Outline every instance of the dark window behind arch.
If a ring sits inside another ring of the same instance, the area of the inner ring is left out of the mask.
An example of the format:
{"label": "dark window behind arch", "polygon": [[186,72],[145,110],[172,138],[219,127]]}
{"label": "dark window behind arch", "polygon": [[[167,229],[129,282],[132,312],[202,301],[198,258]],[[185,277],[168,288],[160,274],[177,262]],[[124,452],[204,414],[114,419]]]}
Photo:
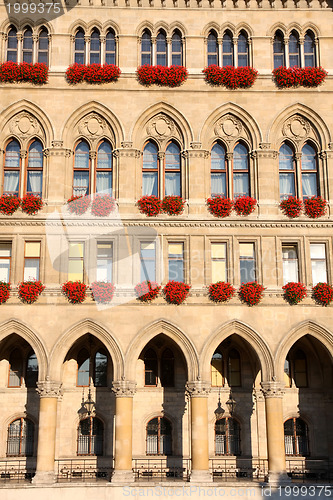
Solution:
{"label": "dark window behind arch", "polygon": [[80,421],[78,429],[77,455],[103,455],[104,426],[102,421],[96,417],[89,417],[85,419]]}
{"label": "dark window behind arch", "polygon": [[172,57],[171,64],[179,66],[183,64],[183,56],[182,39],[181,34],[177,31],[175,31],[172,36],[171,45],[171,55]]}
{"label": "dark window behind arch", "polygon": [[239,353],[236,349],[232,349],[229,353],[228,360],[228,383],[230,387],[237,387],[241,386],[241,362]]}
{"label": "dark window behind arch", "polygon": [[9,374],[8,387],[20,387],[21,385],[23,373],[23,359],[21,351],[18,349],[14,349],[11,353],[9,359]]}
{"label": "dark window behind arch", "polygon": [[141,65],[145,65],[146,64],[151,65],[152,63],[152,46],[151,35],[149,31],[145,30],[142,35],[141,40]]}
{"label": "dark window behind arch", "polygon": [[17,33],[17,29],[13,26],[11,26],[8,32],[7,41],[7,61],[10,61],[17,62],[17,54],[18,46]]}
{"label": "dark window behind arch", "polygon": [[89,386],[90,380],[90,357],[88,351],[85,349],[81,349],[81,350],[78,355],[78,359],[77,361],[78,365],[77,380],[77,386]]}
{"label": "dark window behind arch", "polygon": [[34,62],[33,61],[33,39],[32,30],[30,27],[26,27],[23,34],[23,45],[22,58],[23,62],[30,63]]}
{"label": "dark window behind arch", "polygon": [[95,387],[106,387],[107,385],[107,371],[108,361],[106,353],[103,351],[99,351],[95,354],[94,373],[94,383]]}
{"label": "dark window behind arch", "polygon": [[38,63],[43,63],[47,65],[48,65],[48,60],[49,42],[48,31],[44,28],[43,27],[39,33],[38,40]]}
{"label": "dark window behind arch", "polygon": [[223,357],[221,352],[217,349],[213,355],[211,361],[211,385],[220,387],[224,385],[223,374]]}
{"label": "dark window behind arch", "polygon": [[80,64],[84,64],[85,62],[85,45],[84,34],[82,30],[80,28],[75,35],[74,44],[74,63]]}
{"label": "dark window behind arch", "polygon": [[157,386],[158,368],[158,363],[157,356],[156,352],[152,349],[148,349],[145,354],[144,356],[145,376],[145,386]]}
{"label": "dark window behind arch", "polygon": [[161,357],[161,383],[162,387],[174,387],[174,355],[171,349],[165,349],[162,354]]}
{"label": "dark window behind arch", "polygon": [[279,31],[278,30],[275,34],[273,42],[273,50],[274,64],[274,68],[280,67],[281,66],[285,66],[285,53],[284,38],[283,34]]}
{"label": "dark window behind arch", "polygon": [[211,31],[208,36],[207,41],[207,57],[208,55],[207,65],[217,65],[219,64],[218,55],[218,49],[217,36],[215,32]]}
{"label": "dark window behind arch", "polygon": [[300,67],[300,46],[298,32],[294,31],[290,34],[289,39],[289,64],[290,68],[295,66]]}
{"label": "dark window behind arch", "polygon": [[36,384],[38,380],[38,362],[36,354],[33,351],[27,358],[25,382],[27,387],[31,387],[32,388],[36,387]]}
{"label": "dark window behind arch", "polygon": [[90,64],[100,64],[101,62],[101,51],[100,36],[99,31],[95,30],[91,33],[90,40]]}
{"label": "dark window behind arch", "polygon": [[307,31],[305,35],[304,40],[304,59],[305,67],[312,67],[316,66],[316,62],[315,43],[315,39],[313,34],[311,31]]}
{"label": "dark window behind arch", "polygon": [[293,357],[294,369],[294,379],[296,387],[303,388],[301,387],[306,387],[308,386],[307,363],[307,359],[305,353],[300,349],[299,349],[294,353]]}
{"label": "dark window behind arch", "polygon": [[285,451],[286,455],[290,455],[305,456],[309,455],[308,436],[308,427],[306,423],[300,418],[292,418],[287,420],[284,424],[285,447]]}
{"label": "dark window behind arch", "polygon": [[160,31],[157,36],[156,39],[156,53],[157,65],[166,66],[167,66],[167,45],[166,36],[164,32]]}
{"label": "dark window behind arch", "polygon": [[240,455],[240,427],[238,423],[235,419],[229,417],[218,419],[215,425],[215,455]]}
{"label": "dark window behind arch", "polygon": [[245,32],[241,32],[238,37],[237,43],[238,61],[238,67],[248,66],[249,64],[249,46],[247,34]]}
{"label": "dark window behind arch", "polygon": [[113,30],[109,30],[106,35],[105,56],[105,63],[108,64],[116,64],[116,43],[115,34]]}
{"label": "dark window behind arch", "polygon": [[232,34],[228,31],[223,35],[222,44],[222,66],[232,66],[234,65],[233,44]]}
{"label": "dark window behind arch", "polygon": [[146,447],[146,451],[147,455],[172,455],[172,426],[170,421],[164,417],[158,417],[149,421],[147,425]]}
{"label": "dark window behind arch", "polygon": [[7,456],[33,456],[34,429],[34,425],[32,421],[28,419],[24,418],[19,418],[11,423],[8,428],[7,445]]}

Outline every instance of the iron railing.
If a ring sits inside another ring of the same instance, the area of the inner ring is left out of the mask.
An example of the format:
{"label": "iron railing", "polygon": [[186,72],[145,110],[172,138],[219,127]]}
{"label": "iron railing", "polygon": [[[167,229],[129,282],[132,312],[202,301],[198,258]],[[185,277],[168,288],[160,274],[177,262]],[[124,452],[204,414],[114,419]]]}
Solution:
{"label": "iron railing", "polygon": [[286,458],[286,467],[288,476],[293,480],[305,482],[320,482],[324,481],[333,483],[333,462],[323,459],[309,459],[306,457],[300,457],[298,458]]}
{"label": "iron railing", "polygon": [[31,479],[34,477],[36,468],[34,462],[30,465],[27,459],[15,459],[13,460],[0,460],[0,484],[8,482],[31,482]]}
{"label": "iron railing", "polygon": [[268,474],[268,460],[259,458],[249,458],[228,457],[224,458],[210,459],[210,471],[214,481],[227,481],[240,479],[245,480],[247,479],[261,481],[266,481]]}
{"label": "iron railing", "polygon": [[136,481],[157,481],[166,480],[189,481],[191,460],[180,457],[172,456],[164,458],[155,458],[133,459],[133,470]]}
{"label": "iron railing", "polygon": [[58,482],[76,482],[81,481],[85,482],[106,481],[110,481],[113,470],[113,459],[109,459],[108,466],[106,461],[99,458],[75,458],[71,459],[62,459],[56,460],[56,477]]}

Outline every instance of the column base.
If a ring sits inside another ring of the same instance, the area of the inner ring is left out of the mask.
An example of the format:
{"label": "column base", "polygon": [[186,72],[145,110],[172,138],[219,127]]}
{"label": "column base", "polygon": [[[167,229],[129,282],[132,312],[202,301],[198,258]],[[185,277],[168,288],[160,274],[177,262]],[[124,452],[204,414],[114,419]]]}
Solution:
{"label": "column base", "polygon": [[269,471],[268,476],[268,483],[274,485],[281,485],[286,484],[286,485],[290,484],[291,480],[291,479],[284,470],[284,472],[277,472]]}
{"label": "column base", "polygon": [[115,470],[112,476],[111,481],[113,483],[121,484],[125,484],[132,483],[134,480],[134,474],[132,470]]}
{"label": "column base", "polygon": [[32,484],[39,485],[54,484],[56,481],[56,476],[54,472],[55,471],[42,471],[38,472],[38,470],[35,475],[32,479]]}
{"label": "column base", "polygon": [[212,476],[208,470],[192,470],[191,473],[190,478],[190,482],[197,483],[208,483],[213,481]]}

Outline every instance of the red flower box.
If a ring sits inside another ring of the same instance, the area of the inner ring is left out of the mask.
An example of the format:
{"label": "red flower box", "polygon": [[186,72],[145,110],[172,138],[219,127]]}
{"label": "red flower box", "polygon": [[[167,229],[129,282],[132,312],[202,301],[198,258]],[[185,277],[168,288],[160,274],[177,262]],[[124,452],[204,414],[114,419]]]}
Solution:
{"label": "red flower box", "polygon": [[121,71],[119,67],[115,65],[107,65],[93,64],[87,65],[79,64],[75,63],[69,67],[66,71],[66,78],[68,82],[72,84],[76,84],[85,81],[88,83],[92,83],[97,84],[103,83],[116,82],[119,78]]}
{"label": "red flower box", "polygon": [[31,194],[26,194],[21,200],[21,207],[22,211],[30,215],[34,215],[35,214],[43,207],[43,203],[42,199],[38,196]]}
{"label": "red flower box", "polygon": [[18,294],[22,302],[29,304],[35,303],[39,296],[45,288],[41,281],[29,280],[21,282],[17,286],[18,290]]}
{"label": "red flower box", "polygon": [[183,211],[185,203],[183,199],[179,196],[166,196],[163,200],[161,206],[161,208],[163,212],[168,214],[169,215],[180,215]]}
{"label": "red flower box", "polygon": [[302,209],[302,200],[299,199],[293,196],[291,196],[286,199],[284,199],[281,201],[279,206],[281,210],[284,214],[290,218],[292,218],[299,217],[301,213]]}
{"label": "red flower box", "polygon": [[19,208],[20,204],[20,200],[18,197],[11,195],[4,195],[0,197],[0,212],[3,214],[7,215],[11,215]]}
{"label": "red flower box", "polygon": [[151,281],[147,280],[140,283],[136,285],[134,289],[138,299],[144,302],[150,302],[158,296],[161,289],[161,285],[160,287],[155,281]]}
{"label": "red flower box", "polygon": [[313,196],[313,197],[306,199],[305,198],[303,202],[304,206],[304,211],[307,216],[311,218],[317,218],[322,216],[326,214],[327,210],[327,201],[321,197],[319,196]]}
{"label": "red flower box", "polygon": [[162,66],[158,65],[156,66],[146,65],[138,67],[136,72],[139,83],[143,85],[148,86],[155,84],[161,86],[173,87],[177,87],[181,85],[188,77],[188,73],[187,69],[183,66],[179,66],[173,65],[169,67]]}
{"label": "red flower box", "polygon": [[208,209],[210,213],[217,217],[225,217],[230,216],[233,206],[233,202],[231,199],[223,197],[224,196],[215,196],[211,198],[208,198],[206,202]]}
{"label": "red flower box", "polygon": [[215,302],[226,302],[232,298],[235,294],[236,290],[229,282],[225,282],[219,281],[218,282],[210,284],[208,290],[209,299]]}
{"label": "red flower box", "polygon": [[115,288],[115,287],[112,283],[95,281],[90,286],[90,287],[92,291],[92,295],[94,300],[99,303],[109,303],[112,299],[114,294]]}
{"label": "red flower box", "polygon": [[0,304],[1,304],[5,303],[8,299],[10,295],[11,286],[10,283],[4,282],[5,281],[0,281]]}
{"label": "red flower box", "polygon": [[299,282],[290,282],[285,285],[281,288],[284,290],[284,298],[289,304],[293,305],[297,304],[303,300],[303,298],[307,296],[306,288],[304,284]]}
{"label": "red flower box", "polygon": [[66,281],[62,286],[62,291],[67,297],[69,302],[73,303],[74,304],[81,303],[85,300],[86,296],[86,291],[89,287],[80,281]]}
{"label": "red flower box", "polygon": [[333,298],[333,287],[327,283],[320,282],[312,288],[312,296],[315,301],[319,304],[323,306],[327,306],[328,305],[332,302]]}
{"label": "red flower box", "polygon": [[307,87],[316,87],[320,85],[325,79],[328,73],[321,67],[310,67],[302,68],[296,67],[288,68],[281,66],[273,70],[273,77],[276,84],[279,88],[289,88],[302,86]]}
{"label": "red flower box", "polygon": [[89,208],[90,202],[91,201],[89,196],[71,196],[71,198],[67,200],[67,207],[69,212],[73,214],[80,215],[84,214],[87,210]]}
{"label": "red flower box", "polygon": [[204,73],[206,82],[213,86],[223,86],[229,89],[243,88],[243,89],[252,87],[256,79],[258,74],[257,70],[253,68],[248,66],[235,68],[234,66],[228,66],[222,67],[215,65],[211,65],[205,68],[201,71]]}
{"label": "red flower box", "polygon": [[105,195],[96,195],[92,203],[91,212],[94,216],[102,217],[106,217],[107,216],[113,211],[114,211],[116,204],[114,198],[107,194],[103,194]]}
{"label": "red flower box", "polygon": [[321,67],[306,67],[302,69],[302,71],[300,79],[300,85],[304,87],[316,87],[323,83],[325,79],[328,74],[328,72]]}
{"label": "red flower box", "polygon": [[241,285],[238,292],[239,297],[242,302],[246,303],[250,306],[256,305],[262,300],[263,296],[263,292],[265,289],[263,286],[254,281],[253,282],[243,283]]}
{"label": "red flower box", "polygon": [[243,197],[238,197],[234,202],[233,207],[235,212],[239,215],[248,215],[252,213],[255,209],[257,204],[257,200],[251,197],[247,196],[241,196]]}
{"label": "red flower box", "polygon": [[151,195],[152,196],[144,196],[137,201],[138,209],[139,207],[140,212],[145,214],[150,217],[155,216],[159,214],[161,209],[161,200],[155,196]]}
{"label": "red flower box", "polygon": [[191,286],[181,282],[174,281],[172,280],[167,283],[164,288],[163,291],[166,301],[171,304],[175,304],[179,305],[186,299],[189,293]]}
{"label": "red flower box", "polygon": [[47,83],[48,79],[48,67],[43,63],[38,63],[32,64],[24,62],[20,63],[17,63],[10,61],[0,64],[0,82],[29,82],[35,84],[43,84]]}

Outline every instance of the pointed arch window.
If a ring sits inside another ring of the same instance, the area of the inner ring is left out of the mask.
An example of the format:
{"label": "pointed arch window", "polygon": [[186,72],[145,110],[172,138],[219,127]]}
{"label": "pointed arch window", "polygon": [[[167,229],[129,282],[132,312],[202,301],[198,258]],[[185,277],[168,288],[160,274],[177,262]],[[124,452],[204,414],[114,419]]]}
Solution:
{"label": "pointed arch window", "polygon": [[180,154],[180,148],[176,143],[172,142],[167,145],[165,156],[165,196],[181,196],[181,182],[180,171],[181,167]]}
{"label": "pointed arch window", "polygon": [[94,355],[90,355],[87,349],[84,348],[79,351],[77,361],[78,368],[77,373],[77,387],[89,387],[91,379],[93,382],[95,387],[107,387],[108,358],[104,349],[99,349]]}
{"label": "pointed arch window", "polygon": [[217,65],[219,64],[218,51],[218,47],[217,36],[215,32],[216,31],[211,31],[208,36],[207,41],[207,54],[208,58],[207,65]]}
{"label": "pointed arch window", "polygon": [[82,195],[84,196],[89,194],[90,186],[90,167],[89,148],[88,144],[84,141],[80,141],[77,145],[75,149],[74,160],[74,167],[73,190],[73,195],[78,196]]}
{"label": "pointed arch window", "polygon": [[76,32],[74,40],[74,63],[80,64],[84,64],[85,62],[85,45],[84,32],[80,29]]}
{"label": "pointed arch window", "polygon": [[78,361],[77,382],[77,386],[85,387],[89,386],[90,380],[90,357],[88,352],[86,349],[82,349],[79,353],[77,363]]}
{"label": "pointed arch window", "polygon": [[226,151],[224,147],[219,143],[215,143],[211,151],[211,191],[212,197],[216,195],[227,197],[227,172]]}
{"label": "pointed arch window", "polygon": [[11,26],[8,32],[7,41],[7,55],[6,60],[9,61],[17,62],[18,60],[18,48],[17,29],[13,26]]}
{"label": "pointed arch window", "polygon": [[318,194],[317,178],[318,174],[317,169],[317,155],[316,151],[310,144],[306,143],[302,149],[301,164],[302,190],[303,198],[309,198],[313,196],[317,196]]}
{"label": "pointed arch window", "polygon": [[34,425],[32,421],[28,419],[23,418],[19,418],[11,423],[8,428],[7,443],[7,456],[26,457],[33,455],[34,435]]}
{"label": "pointed arch window", "polygon": [[311,31],[307,31],[305,35],[304,40],[304,61],[305,67],[312,67],[316,66],[316,62],[315,43],[315,39],[313,34]]}
{"label": "pointed arch window", "polygon": [[249,64],[249,46],[247,34],[245,32],[241,32],[238,37],[237,43],[238,63],[238,67],[248,66]]}
{"label": "pointed arch window", "polygon": [[283,34],[279,31],[278,30],[275,34],[273,42],[273,49],[274,65],[274,69],[279,67],[281,66],[285,66],[285,51],[284,38]]}
{"label": "pointed arch window", "polygon": [[33,194],[36,196],[42,197],[42,191],[43,169],[43,146],[39,140],[34,140],[30,145],[28,150],[27,165],[27,183],[26,192],[29,194]]}
{"label": "pointed arch window", "polygon": [[249,152],[247,147],[242,143],[238,143],[235,147],[233,153],[233,193],[235,198],[242,196],[250,196],[249,168]]}
{"label": "pointed arch window", "polygon": [[216,421],[215,426],[215,455],[240,455],[240,428],[239,424],[236,419],[229,417],[225,417],[227,418],[222,418]]}
{"label": "pointed arch window", "polygon": [[280,148],[279,153],[279,172],[280,194],[280,198],[283,199],[287,198],[296,194],[295,187],[295,167],[294,152],[292,148],[285,142]]}
{"label": "pointed arch window", "polygon": [[100,36],[99,31],[95,30],[91,33],[90,42],[90,64],[100,64],[101,62],[101,51]]}
{"label": "pointed arch window", "polygon": [[27,388],[28,387],[35,388],[38,380],[38,362],[36,354],[33,352],[31,352],[27,359],[25,383]]}
{"label": "pointed arch window", "polygon": [[223,36],[222,43],[222,66],[234,66],[233,48],[233,44],[232,35],[228,30]]}
{"label": "pointed arch window", "polygon": [[145,354],[144,358],[145,372],[145,386],[157,386],[158,368],[158,363],[157,356],[156,352],[152,349],[148,349]]}
{"label": "pointed arch window", "polygon": [[151,35],[149,31],[145,30],[142,35],[141,40],[141,65],[146,65],[144,64],[151,65],[152,63],[152,44]]}
{"label": "pointed arch window", "polygon": [[230,387],[240,387],[241,385],[241,362],[239,353],[236,349],[232,349],[229,353],[228,360],[228,383]]}
{"label": "pointed arch window", "polygon": [[106,387],[107,385],[107,365],[108,365],[107,361],[107,356],[105,352],[103,351],[99,351],[95,354],[94,373],[94,383],[95,387]]}
{"label": "pointed arch window", "polygon": [[211,361],[211,385],[214,386],[220,387],[224,386],[223,367],[223,357],[221,352],[218,348],[213,355]]}
{"label": "pointed arch window", "polygon": [[289,39],[289,64],[290,68],[295,66],[300,67],[300,48],[299,37],[298,32],[294,31],[290,34]]}
{"label": "pointed arch window", "polygon": [[99,456],[103,455],[104,426],[102,421],[96,417],[89,417],[85,419],[80,421],[78,429],[77,454],[78,456],[87,455],[94,455]]}
{"label": "pointed arch window", "polygon": [[115,34],[113,30],[109,30],[106,35],[105,56],[105,64],[116,64],[116,41]]}
{"label": "pointed arch window", "polygon": [[161,357],[161,383],[162,387],[174,387],[174,356],[173,352],[169,349],[165,349],[162,354]]}
{"label": "pointed arch window", "polygon": [[107,193],[112,194],[112,156],[112,147],[108,141],[102,141],[98,148],[97,154],[96,177],[96,193],[103,192]]}
{"label": "pointed arch window", "polygon": [[156,39],[156,51],[157,65],[166,66],[167,66],[167,45],[166,36],[164,32],[160,31],[157,36]]}
{"label": "pointed arch window", "polygon": [[20,145],[16,139],[11,139],[7,145],[5,150],[4,173],[4,181],[3,194],[10,195],[19,196],[20,182],[21,166],[20,149]]}
{"label": "pointed arch window", "polygon": [[49,43],[49,39],[47,30],[44,28],[42,28],[39,34],[38,39],[38,63],[43,63],[47,65],[48,65],[48,59]]}
{"label": "pointed arch window", "polygon": [[171,63],[172,65],[181,66],[183,63],[183,53],[182,42],[182,38],[179,32],[175,31],[172,36],[171,45]]}
{"label": "pointed arch window", "polygon": [[149,141],[144,148],[143,153],[143,181],[142,183],[143,195],[151,195],[158,196],[159,192],[159,168],[158,151],[157,147],[153,142]]}
{"label": "pointed arch window", "polygon": [[294,366],[294,379],[296,387],[302,388],[303,387],[308,387],[307,364],[307,359],[305,354],[302,350],[298,349],[294,355],[294,360],[293,358]]}
{"label": "pointed arch window", "polygon": [[309,455],[308,436],[308,427],[306,423],[300,418],[292,418],[287,420],[284,424],[285,447],[285,451],[286,455],[307,456]]}
{"label": "pointed arch window", "polygon": [[172,455],[172,426],[170,421],[164,417],[158,417],[149,421],[147,425],[146,434],[146,444],[147,442],[146,451],[147,455]]}
{"label": "pointed arch window", "polygon": [[23,359],[21,351],[19,349],[15,349],[10,353],[9,364],[9,374],[8,387],[20,387],[22,382],[23,370]]}
{"label": "pointed arch window", "polygon": [[23,33],[23,45],[22,58],[23,62],[30,63],[34,62],[33,61],[33,41],[32,30],[30,27],[26,27]]}

